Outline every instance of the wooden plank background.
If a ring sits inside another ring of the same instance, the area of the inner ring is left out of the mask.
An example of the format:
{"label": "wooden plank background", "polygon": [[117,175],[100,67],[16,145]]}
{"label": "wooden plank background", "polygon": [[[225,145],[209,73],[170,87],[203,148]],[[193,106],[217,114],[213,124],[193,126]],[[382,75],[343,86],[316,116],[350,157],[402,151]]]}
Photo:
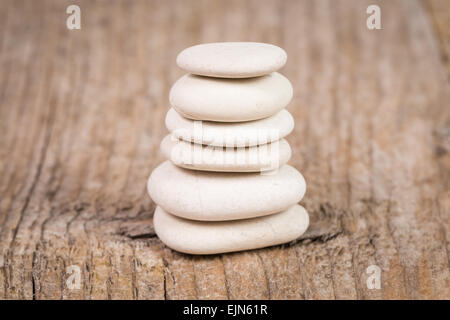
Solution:
{"label": "wooden plank background", "polygon": [[[5,299],[211,299],[215,298],[310,299],[450,298],[449,244],[450,230],[450,118],[449,95],[450,8],[448,0],[338,1],[234,1],[201,0],[184,1],[0,1],[0,298]],[[145,190],[145,182],[153,168],[164,159],[158,151],[159,142],[167,132],[163,124],[170,86],[183,72],[175,64],[176,55],[184,48],[197,43],[217,41],[261,41],[279,45],[288,52],[288,62],[282,71],[292,82],[295,94],[288,110],[295,116],[296,128],[288,139],[294,149],[291,164],[303,173],[309,186],[303,202],[313,219],[308,233],[293,244],[240,253],[195,257],[172,252],[156,238],[151,224],[154,207]],[[382,9],[382,31],[366,29],[366,6],[376,3]],[[66,6],[76,3],[81,7],[82,30],[66,29]],[[372,264],[381,267],[381,289],[368,289],[366,268]],[[81,271],[81,289],[69,289],[66,283],[71,271],[68,266],[78,266]]]}

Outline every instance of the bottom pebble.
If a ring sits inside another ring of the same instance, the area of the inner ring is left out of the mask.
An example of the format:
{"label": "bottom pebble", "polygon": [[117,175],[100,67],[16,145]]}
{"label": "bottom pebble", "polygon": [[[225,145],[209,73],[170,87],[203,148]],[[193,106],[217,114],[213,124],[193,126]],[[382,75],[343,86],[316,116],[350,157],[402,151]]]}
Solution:
{"label": "bottom pebble", "polygon": [[218,222],[198,221],[189,220],[177,217],[168,213],[158,206],[155,211],[154,218],[154,226],[156,233],[162,242],[174,250],[185,253],[194,254],[214,254],[246,250],[266,247],[285,243],[294,240],[303,234],[306,230],[309,224],[309,216],[305,209],[299,205],[295,205],[284,211],[267,216],[248,219]]}

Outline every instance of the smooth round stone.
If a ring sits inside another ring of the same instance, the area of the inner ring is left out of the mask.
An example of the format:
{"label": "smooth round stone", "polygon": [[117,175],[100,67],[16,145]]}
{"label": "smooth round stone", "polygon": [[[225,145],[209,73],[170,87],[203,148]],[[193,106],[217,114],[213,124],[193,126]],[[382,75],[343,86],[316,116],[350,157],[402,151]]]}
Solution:
{"label": "smooth round stone", "polygon": [[287,58],[286,52],[278,46],[264,43],[250,42],[221,42],[196,45],[185,49],[177,56],[177,63],[179,67],[191,73],[204,76],[228,78],[243,78],[261,76],[276,71],[285,65]]}
{"label": "smooth round stone", "polygon": [[288,135],[294,129],[294,120],[292,116],[288,111],[284,109],[270,117],[258,120],[245,122],[227,123],[207,121],[196,121],[188,119],[182,116],[171,107],[166,116],[165,123],[168,130],[176,137],[185,141],[214,146],[230,146],[240,147],[260,145],[278,140]]}
{"label": "smooth round stone", "polygon": [[299,171],[289,165],[285,165],[276,170],[270,171],[264,174],[260,173],[246,173],[216,172],[189,170],[176,166],[169,161],[165,161],[154,170],[149,178],[147,187],[149,194],[153,201],[167,211],[177,216],[193,220],[216,221],[243,219],[267,215],[282,211],[300,201],[304,195],[306,190],[305,180]]}
{"label": "smooth round stone", "polygon": [[191,119],[216,121],[225,122],[235,122],[255,120],[271,116],[287,106],[291,100],[293,95],[293,90],[289,80],[279,73],[274,72],[268,75],[254,78],[235,79],[212,78],[188,74],[178,79],[171,89],[169,97],[171,106],[184,116]]}
{"label": "smooth round stone", "polygon": [[217,222],[193,221],[177,217],[168,213],[159,206],[156,208],[153,220],[155,231],[161,241],[174,250],[185,253],[194,254],[214,254],[261,248],[286,243],[294,240],[301,236],[307,229],[309,224],[309,216],[305,209],[299,205],[294,205],[286,210],[269,216],[240,220]]}
{"label": "smooth round stone", "polygon": [[284,139],[279,140],[263,145],[250,147],[232,148],[207,146],[188,142],[179,139],[169,134],[161,142],[161,150],[165,157],[178,166],[189,169],[209,171],[234,172],[254,172],[272,170],[278,168],[287,163],[291,156],[291,149],[288,142]]}

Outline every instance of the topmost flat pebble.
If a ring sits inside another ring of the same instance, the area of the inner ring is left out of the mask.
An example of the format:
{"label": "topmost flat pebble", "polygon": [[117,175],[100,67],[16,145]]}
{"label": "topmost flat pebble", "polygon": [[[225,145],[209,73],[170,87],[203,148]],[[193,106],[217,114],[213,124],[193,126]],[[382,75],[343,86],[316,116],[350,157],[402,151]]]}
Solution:
{"label": "topmost flat pebble", "polygon": [[179,67],[193,74],[213,77],[230,78],[243,78],[261,76],[276,71],[285,65],[287,59],[287,55],[285,51],[279,47],[271,44],[252,42],[217,42],[197,45],[187,48],[180,53],[177,58],[177,63]]}

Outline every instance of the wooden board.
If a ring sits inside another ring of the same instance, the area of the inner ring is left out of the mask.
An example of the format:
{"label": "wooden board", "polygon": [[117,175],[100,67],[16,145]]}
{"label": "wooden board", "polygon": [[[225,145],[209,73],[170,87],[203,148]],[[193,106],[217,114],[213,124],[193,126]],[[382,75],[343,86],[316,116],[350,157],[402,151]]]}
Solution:
{"label": "wooden board", "polygon": [[[75,1],[81,8],[82,30],[66,29],[66,8],[74,1],[6,1],[0,1],[0,298],[5,299],[216,299],[365,299],[450,298],[450,197],[449,8],[449,1],[297,1],[209,1]],[[308,233],[292,244],[247,252],[210,256],[188,256],[171,251],[156,238],[151,224],[154,207],[145,190],[145,182],[153,168],[164,159],[158,151],[160,141],[167,132],[163,126],[170,86],[183,72],[175,64],[176,53],[195,43],[217,41],[263,41],[284,47],[290,57],[282,71],[291,81],[296,92],[288,110],[295,116],[296,128],[288,139],[293,149],[291,164],[303,173],[309,186],[303,203],[313,219]],[[367,6],[376,3],[382,8],[382,30],[366,29]],[[381,269],[381,289],[369,289],[367,268],[374,264]],[[80,270],[80,289],[66,283]]]}

